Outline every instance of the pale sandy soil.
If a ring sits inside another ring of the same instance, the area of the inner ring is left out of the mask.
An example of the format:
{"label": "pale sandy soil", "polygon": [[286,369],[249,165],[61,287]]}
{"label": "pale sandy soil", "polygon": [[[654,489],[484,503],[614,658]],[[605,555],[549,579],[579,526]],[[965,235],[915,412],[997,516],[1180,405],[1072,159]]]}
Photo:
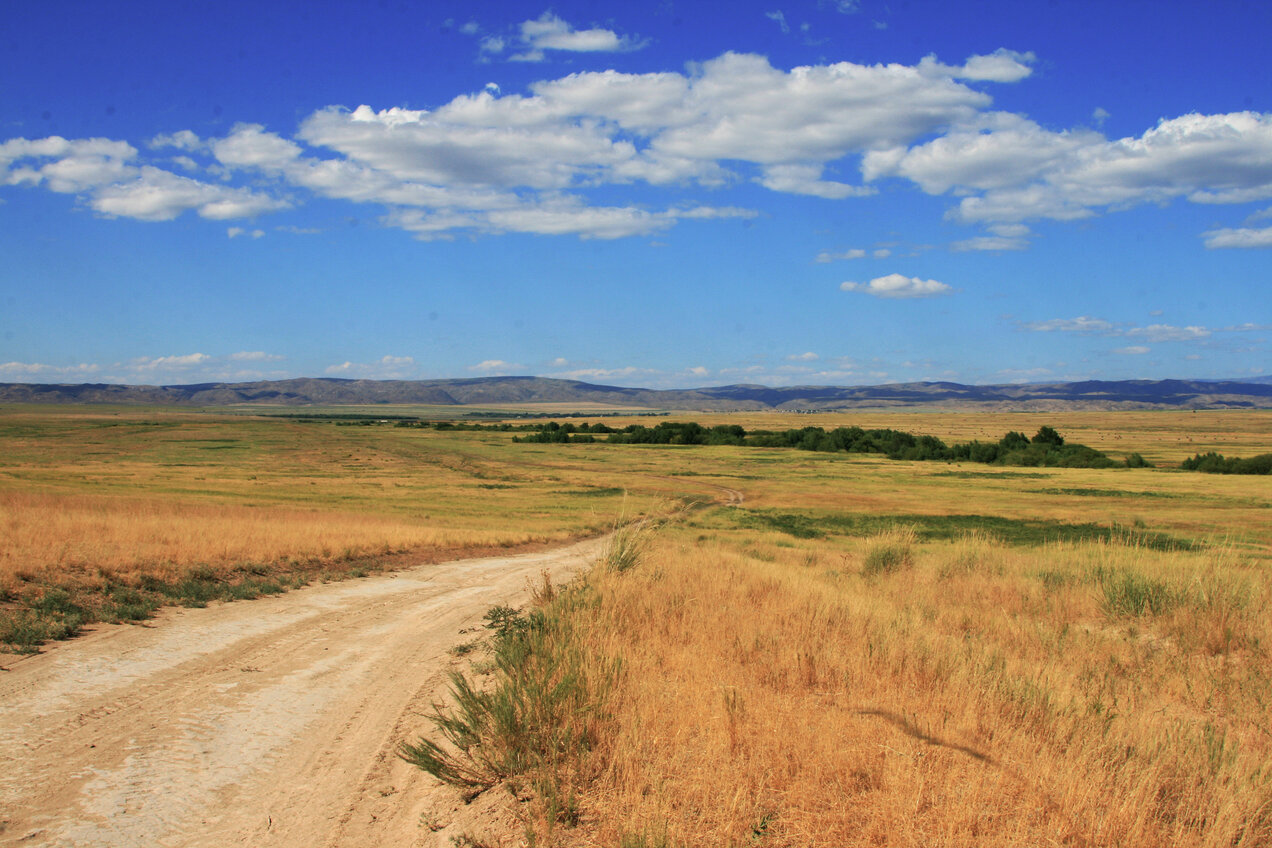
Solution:
{"label": "pale sandy soil", "polygon": [[559,583],[598,557],[602,542],[595,540],[552,551],[422,566],[394,574],[308,587],[269,599],[165,612],[146,626],[105,626],[32,657],[5,660],[0,671],[0,846],[449,846],[461,834],[500,842],[517,834],[508,793],[493,791],[466,806],[453,791],[395,756],[400,743],[430,729],[425,713],[446,692],[446,672],[458,664],[447,652],[491,605],[524,603],[528,581],[547,569]]}

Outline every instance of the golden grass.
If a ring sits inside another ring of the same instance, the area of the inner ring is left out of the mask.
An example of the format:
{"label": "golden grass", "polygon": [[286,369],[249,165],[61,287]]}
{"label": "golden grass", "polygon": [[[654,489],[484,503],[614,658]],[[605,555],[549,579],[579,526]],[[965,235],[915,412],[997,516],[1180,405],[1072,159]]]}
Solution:
{"label": "golden grass", "polygon": [[[1260,612],[1271,598],[1266,574],[1227,552],[1165,555],[1107,543],[1020,551],[977,537],[916,550],[914,566],[865,578],[862,566],[875,540],[863,540],[851,550],[772,537],[698,540],[685,530],[666,535],[643,565],[623,575],[599,570],[589,577],[598,602],[584,609],[597,655],[623,659],[612,734],[599,756],[605,772],[586,787],[581,843],[608,845],[984,845],[1255,846],[1272,841],[1272,703],[1268,702],[1270,625]],[[1186,599],[1168,615],[1121,618],[1105,609],[1096,575],[1129,571],[1163,580]]]}
{"label": "golden grass", "polygon": [[169,576],[193,565],[227,566],[243,563],[274,563],[295,559],[345,561],[421,548],[468,548],[518,545],[563,539],[567,533],[532,533],[511,528],[482,530],[431,526],[398,518],[312,509],[265,508],[220,504],[201,504],[152,498],[0,492],[0,588],[52,573],[66,578],[78,572],[122,577],[138,571]]}

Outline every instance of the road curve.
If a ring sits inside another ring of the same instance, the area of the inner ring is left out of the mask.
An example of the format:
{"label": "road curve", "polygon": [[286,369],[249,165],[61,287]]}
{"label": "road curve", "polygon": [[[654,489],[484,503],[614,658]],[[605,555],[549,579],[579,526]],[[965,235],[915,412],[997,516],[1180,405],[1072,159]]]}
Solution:
{"label": "road curve", "polygon": [[0,670],[0,846],[423,846],[448,844],[447,810],[454,794],[395,756],[399,743],[429,728],[423,714],[445,689],[450,647],[495,603],[522,604],[528,581],[547,569],[558,583],[596,559],[603,542],[594,540],[551,551],[422,566],[388,575],[306,587],[277,597],[195,609],[167,610],[147,626],[107,625]]}

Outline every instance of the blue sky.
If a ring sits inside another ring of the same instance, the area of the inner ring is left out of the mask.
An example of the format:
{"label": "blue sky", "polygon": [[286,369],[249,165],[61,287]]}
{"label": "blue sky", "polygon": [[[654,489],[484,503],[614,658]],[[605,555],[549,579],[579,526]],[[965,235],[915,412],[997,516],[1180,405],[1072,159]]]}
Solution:
{"label": "blue sky", "polygon": [[323,376],[409,379],[529,374],[640,386],[856,384],[919,380],[983,383],[1085,379],[1228,378],[1272,373],[1272,83],[1267,57],[1272,3],[848,1],[602,3],[44,2],[6,8],[0,55],[0,381],[162,384]]}

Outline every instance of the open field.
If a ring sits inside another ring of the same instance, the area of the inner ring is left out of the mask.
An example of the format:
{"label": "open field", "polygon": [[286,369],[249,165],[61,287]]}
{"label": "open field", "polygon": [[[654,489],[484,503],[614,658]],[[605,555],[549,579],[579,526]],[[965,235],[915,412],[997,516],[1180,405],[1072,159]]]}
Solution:
{"label": "open field", "polygon": [[[98,598],[103,618],[152,585],[200,576],[217,585],[356,572],[379,558],[394,566],[451,551],[557,542],[611,528],[616,517],[660,511],[674,498],[700,504],[647,536],[630,569],[600,568],[544,606],[512,673],[503,673],[480,646],[470,647],[481,687],[570,696],[540,709],[529,698],[515,745],[487,726],[479,744],[508,760],[490,779],[537,799],[517,807],[541,845],[982,845],[1257,846],[1272,842],[1272,627],[1264,613],[1272,599],[1272,493],[1263,477],[1226,477],[1159,469],[1012,468],[759,448],[513,443],[511,434],[166,412],[8,409],[0,416],[0,518],[6,615],[33,615]],[[1265,413],[1151,413],[682,416],[708,424],[893,427],[955,441],[1053,425],[1069,438],[1119,455],[1135,451],[1163,464],[1206,449],[1241,456],[1272,451],[1272,418]],[[403,742],[433,731],[423,718],[394,730]]]}

